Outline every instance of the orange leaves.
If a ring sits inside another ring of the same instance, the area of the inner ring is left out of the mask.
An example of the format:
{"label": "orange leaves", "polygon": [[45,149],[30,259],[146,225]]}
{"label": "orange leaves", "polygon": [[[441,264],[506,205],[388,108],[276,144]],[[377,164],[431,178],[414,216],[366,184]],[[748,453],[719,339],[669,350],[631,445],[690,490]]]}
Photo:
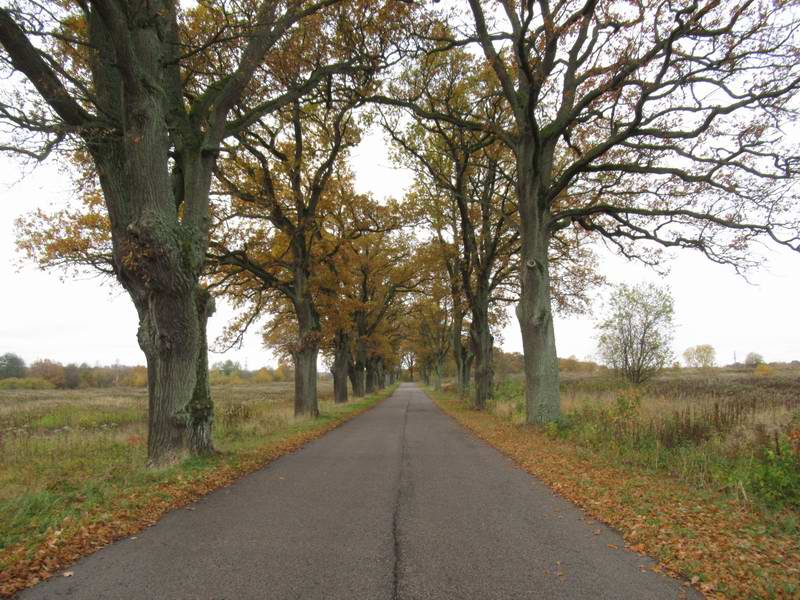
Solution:
{"label": "orange leaves", "polygon": [[101,197],[95,193],[89,193],[81,198],[80,207],[49,213],[39,210],[19,218],[15,224],[18,250],[37,263],[40,268],[45,269],[57,268],[66,271],[90,269],[111,272],[111,228]]}
{"label": "orange leaves", "polygon": [[[47,579],[79,559],[117,540],[130,536],[155,523],[168,511],[187,506],[209,492],[232,483],[243,475],[263,467],[283,455],[296,451],[304,445],[370,408],[371,404],[320,422],[315,428],[292,433],[251,453],[227,456],[196,475],[188,476],[178,468],[177,473],[148,487],[141,487],[117,496],[76,520],[67,517],[58,529],[50,531],[45,539],[37,546],[31,549],[23,544],[5,548],[0,553],[0,597],[9,598],[21,590]],[[72,571],[64,571],[61,576],[72,577]],[[136,442],[136,436],[130,436],[127,443]]]}
{"label": "orange leaves", "polygon": [[627,549],[652,555],[667,572],[684,577],[709,598],[796,598],[800,588],[800,558],[796,536],[775,526],[776,515],[763,514],[736,501],[695,491],[674,480],[633,467],[609,463],[600,456],[561,440],[554,440],[531,426],[518,426],[489,414],[469,411],[461,403],[438,395],[434,400],[445,411],[474,433],[517,462],[520,466],[596,518],[623,532]]}

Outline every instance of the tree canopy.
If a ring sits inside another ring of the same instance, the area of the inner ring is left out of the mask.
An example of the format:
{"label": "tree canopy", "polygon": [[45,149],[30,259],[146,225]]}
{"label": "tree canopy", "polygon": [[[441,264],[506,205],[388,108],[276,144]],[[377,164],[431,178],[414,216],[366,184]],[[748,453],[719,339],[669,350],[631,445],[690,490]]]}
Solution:
{"label": "tree canopy", "polygon": [[[759,264],[752,244],[764,242],[800,251],[800,217],[796,187],[800,157],[792,132],[800,87],[800,14],[795,3],[760,0],[674,2],[469,0],[465,5],[394,0],[210,1],[187,6],[173,0],[129,3],[118,0],[68,0],[52,3],[16,0],[0,8],[0,67],[9,84],[0,97],[0,150],[33,160],[56,159],[74,174],[77,200],[60,211],[32,213],[18,222],[19,249],[45,269],[91,271],[113,278],[128,294],[140,320],[137,339],[148,364],[150,462],[156,466],[189,453],[213,453],[213,406],[208,379],[206,325],[221,297],[239,311],[221,343],[237,344],[248,327],[263,327],[264,341],[294,363],[295,414],[316,416],[318,356],[330,363],[339,402],[374,391],[406,369],[439,387],[452,362],[457,388],[481,410],[492,397],[496,352],[499,330],[513,304],[522,334],[527,421],[539,424],[559,418],[559,369],[553,313],[586,311],[604,278],[595,250],[600,243],[627,258],[658,266],[668,249],[689,249],[742,272]],[[664,364],[668,335],[658,329],[672,310],[667,297],[656,289],[619,289],[601,338],[609,362],[637,382]],[[358,189],[347,156],[368,130],[382,129],[396,165],[411,169],[414,183],[391,198],[374,198]],[[629,343],[635,338],[643,343],[635,356]],[[626,342],[611,335],[625,330]]]}

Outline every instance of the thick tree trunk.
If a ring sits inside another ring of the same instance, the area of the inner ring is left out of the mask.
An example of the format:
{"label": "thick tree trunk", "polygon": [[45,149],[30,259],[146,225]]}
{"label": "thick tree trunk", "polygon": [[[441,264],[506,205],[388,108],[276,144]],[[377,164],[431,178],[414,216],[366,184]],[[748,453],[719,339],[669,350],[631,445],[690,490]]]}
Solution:
{"label": "thick tree trunk", "polygon": [[470,344],[475,361],[475,387],[473,399],[474,407],[479,410],[484,410],[493,394],[493,339],[489,323],[490,289],[489,274],[488,269],[479,271],[476,278],[476,288],[473,293],[469,295],[472,320],[470,326]]}
{"label": "thick tree trunk", "polygon": [[317,366],[318,348],[311,345],[307,345],[303,349],[293,353],[294,363],[295,393],[294,410],[295,416],[310,416],[316,418],[319,414],[317,394]]}
{"label": "thick tree trunk", "polygon": [[[548,246],[549,242],[548,220],[549,213],[542,200],[538,197],[536,177],[532,170],[533,160],[532,147],[524,146],[518,150],[518,192],[521,222],[521,296],[516,311],[521,330],[524,354],[527,419],[528,423],[545,423],[558,419],[560,414],[559,376],[551,302]],[[548,165],[539,166],[547,173]]]}
{"label": "thick tree trunk", "polygon": [[[192,452],[203,454],[213,451],[211,432],[213,407],[208,393],[205,348],[205,325],[209,308],[207,294],[197,283],[205,260],[208,237],[208,194],[214,156],[183,145],[177,154],[171,148],[162,91],[158,85],[144,87],[123,100],[118,95],[123,91],[114,68],[107,66],[97,71],[98,93],[117,117],[121,126],[119,135],[98,137],[89,144],[110,218],[115,274],[133,301],[139,316],[138,341],[147,359],[149,400],[148,421],[148,465],[157,466],[169,464]],[[141,81],[159,82],[162,67],[155,30],[144,27],[134,33],[141,63],[155,71],[141,76]],[[92,18],[92,28],[100,22]]]}
{"label": "thick tree trunk", "polygon": [[433,366],[433,383],[435,391],[441,391],[442,387],[442,366],[441,361],[436,361]]}
{"label": "thick tree trunk", "polygon": [[[459,395],[463,396],[468,392],[469,384],[468,376],[465,376],[468,349],[465,348],[462,339],[462,332],[464,317],[459,310],[454,316],[451,331],[451,345],[456,372],[456,384]],[[454,296],[454,303],[459,300]]]}
{"label": "thick tree trunk", "polygon": [[192,291],[179,296],[148,294],[145,311],[140,311],[139,343],[147,358],[149,399],[148,422],[148,461],[151,466],[159,466],[175,462],[187,454],[189,449],[189,436],[187,431],[191,422],[191,404],[195,391],[198,368],[198,356],[201,346],[196,294]]}
{"label": "thick tree trunk", "polygon": [[472,367],[474,359],[474,354],[465,347],[464,357],[464,361],[461,375],[463,379],[462,385],[462,389],[469,391],[469,388],[471,384],[472,374]]}
{"label": "thick tree trunk", "polygon": [[379,359],[377,362],[377,386],[380,391],[386,387],[386,374],[385,367],[383,359]]}
{"label": "thick tree trunk", "polygon": [[336,334],[335,338],[334,361],[332,370],[334,382],[334,400],[336,404],[346,403],[348,400],[348,373],[350,365],[350,351],[349,336],[347,332],[339,330]]}
{"label": "thick tree trunk", "polygon": [[364,397],[366,394],[366,375],[367,353],[363,339],[360,335],[356,342],[356,347],[355,356],[351,378],[352,382],[353,394],[356,397]]}
{"label": "thick tree trunk", "polygon": [[354,364],[351,378],[354,397],[364,397],[366,394],[366,368],[363,363],[356,361]]}
{"label": "thick tree trunk", "polygon": [[477,306],[473,313],[473,318],[470,328],[471,342],[475,359],[475,375],[474,406],[479,410],[484,410],[493,393],[493,367],[492,363],[493,341],[488,322],[488,302],[481,306]]}
{"label": "thick tree trunk", "polygon": [[319,348],[320,330],[319,317],[305,286],[305,279],[300,274],[295,273],[297,296],[294,300],[294,305],[298,322],[298,339],[293,353],[295,386],[294,411],[295,416],[310,416],[316,418],[319,414],[319,409],[317,393],[317,361]]}
{"label": "thick tree trunk", "polygon": [[189,448],[193,455],[206,456],[215,453],[212,437],[213,415],[213,402],[211,396],[208,377],[207,319],[215,312],[214,299],[205,288],[198,288],[197,305],[200,345],[197,360],[196,383],[190,406]]}
{"label": "thick tree trunk", "polygon": [[378,369],[377,360],[373,357],[369,357],[366,362],[366,393],[371,394],[378,390]]}

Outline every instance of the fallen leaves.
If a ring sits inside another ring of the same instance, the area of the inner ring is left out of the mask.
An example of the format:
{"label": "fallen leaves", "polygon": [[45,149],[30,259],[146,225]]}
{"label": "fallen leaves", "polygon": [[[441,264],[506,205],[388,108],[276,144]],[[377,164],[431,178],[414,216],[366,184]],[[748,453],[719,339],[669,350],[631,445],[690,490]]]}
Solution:
{"label": "fallen leaves", "polygon": [[[115,499],[112,505],[105,505],[84,515],[78,520],[67,519],[59,528],[51,530],[43,541],[32,549],[23,544],[5,548],[0,554],[0,597],[9,598],[21,590],[47,579],[78,560],[121,538],[137,539],[134,534],[154,524],[167,512],[179,508],[196,509],[189,505],[210,492],[229,485],[241,477],[265,466],[283,455],[291,453],[372,407],[389,393],[385,391],[370,404],[321,422],[314,428],[292,433],[281,439],[270,443],[256,451],[221,462],[194,478],[186,478],[180,475],[146,489],[135,491]],[[64,578],[73,576],[73,571],[63,571]]]}
{"label": "fallen leaves", "polygon": [[[435,393],[432,397],[442,410],[478,436],[514,460],[516,464],[583,509],[586,514],[615,528],[622,534],[629,550],[650,555],[661,564],[654,568],[686,579],[708,598],[800,598],[800,541],[793,535],[774,526],[774,515],[766,515],[733,499],[700,492],[664,475],[651,473],[630,465],[612,464],[602,456],[565,441],[550,438],[533,427],[516,425],[497,416],[468,409],[454,398]],[[613,543],[608,548],[618,549]]]}

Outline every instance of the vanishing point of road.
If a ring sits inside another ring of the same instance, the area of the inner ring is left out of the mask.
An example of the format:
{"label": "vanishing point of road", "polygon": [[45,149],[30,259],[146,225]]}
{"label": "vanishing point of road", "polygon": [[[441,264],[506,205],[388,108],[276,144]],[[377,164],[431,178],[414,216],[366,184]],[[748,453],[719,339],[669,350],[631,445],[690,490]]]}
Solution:
{"label": "vanishing point of road", "polygon": [[426,395],[412,384],[402,384],[390,399],[299,450],[207,496],[186,510],[175,510],[134,538],[117,542],[74,564],[72,577],[57,576],[19,595],[22,600],[73,598],[84,600],[141,599],[241,600],[250,599],[436,600],[441,599],[673,599],[695,595],[679,582],[649,570],[652,560],[623,549],[623,541],[616,533],[594,521],[439,411]]}

